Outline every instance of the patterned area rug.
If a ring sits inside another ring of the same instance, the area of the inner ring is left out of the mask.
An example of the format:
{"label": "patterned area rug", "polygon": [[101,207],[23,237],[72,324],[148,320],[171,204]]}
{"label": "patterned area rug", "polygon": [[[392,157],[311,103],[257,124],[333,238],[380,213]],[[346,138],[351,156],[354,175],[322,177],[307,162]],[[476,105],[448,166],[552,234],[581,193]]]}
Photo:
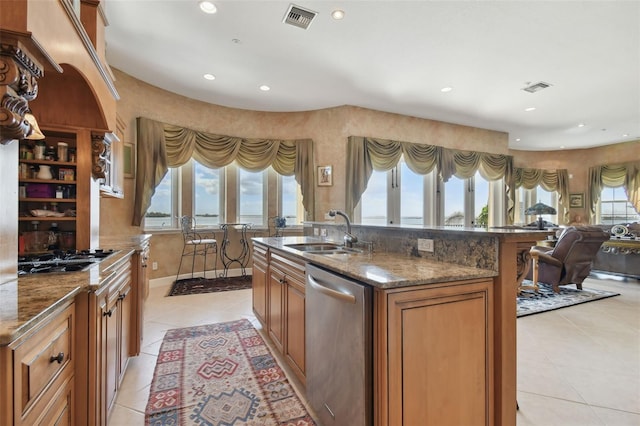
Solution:
{"label": "patterned area rug", "polygon": [[145,424],[157,426],[174,425],[221,426],[238,425],[291,425],[302,426],[315,424],[296,394],[262,338],[247,319],[237,321],[170,330],[166,334],[160,349],[145,413]]}
{"label": "patterned area rug", "polygon": [[[539,289],[537,293],[532,290],[527,289],[522,291],[521,295],[517,299],[517,316],[520,317],[558,309],[570,306],[594,301],[619,295],[619,293],[597,290],[587,290],[589,289],[578,290],[574,287],[560,286],[560,293],[554,293],[551,286],[543,283],[539,283]],[[526,285],[528,280],[524,280]]]}
{"label": "patterned area rug", "polygon": [[199,277],[191,279],[185,279],[174,282],[167,296],[174,296],[196,294],[247,289],[251,288],[252,284],[252,277],[249,275],[245,276],[208,279]]}

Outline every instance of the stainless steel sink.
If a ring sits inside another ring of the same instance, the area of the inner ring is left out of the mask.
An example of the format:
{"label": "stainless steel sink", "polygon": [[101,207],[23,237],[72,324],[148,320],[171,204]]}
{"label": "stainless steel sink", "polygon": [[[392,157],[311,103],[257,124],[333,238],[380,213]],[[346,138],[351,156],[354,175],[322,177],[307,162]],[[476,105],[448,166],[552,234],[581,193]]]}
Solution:
{"label": "stainless steel sink", "polygon": [[329,255],[334,254],[357,254],[362,253],[362,250],[358,249],[344,247],[344,246],[333,243],[300,243],[296,244],[290,244],[286,246],[295,250],[301,251],[306,253],[313,254]]}

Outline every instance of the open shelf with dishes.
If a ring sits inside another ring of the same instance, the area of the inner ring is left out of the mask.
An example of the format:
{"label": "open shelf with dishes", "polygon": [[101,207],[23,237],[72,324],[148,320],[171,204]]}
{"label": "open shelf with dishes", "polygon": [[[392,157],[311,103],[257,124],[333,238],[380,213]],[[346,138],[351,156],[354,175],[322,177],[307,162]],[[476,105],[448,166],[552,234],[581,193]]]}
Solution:
{"label": "open shelf with dishes", "polygon": [[43,126],[44,140],[38,141],[21,140],[19,151],[19,215],[18,222],[20,254],[39,253],[56,249],[67,250],[81,250],[88,249],[90,245],[91,152],[91,134],[89,130],[70,128],[47,128]]}

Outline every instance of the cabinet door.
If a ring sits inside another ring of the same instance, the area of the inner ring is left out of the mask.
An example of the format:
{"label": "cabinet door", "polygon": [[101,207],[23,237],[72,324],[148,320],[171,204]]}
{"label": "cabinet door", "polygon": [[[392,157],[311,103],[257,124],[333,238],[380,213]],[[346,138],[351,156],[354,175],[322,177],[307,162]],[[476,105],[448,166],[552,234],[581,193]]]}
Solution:
{"label": "cabinet door", "polygon": [[73,385],[73,380],[70,380],[65,387],[63,387],[56,398],[43,415],[39,424],[42,426],[70,426],[74,425],[73,418],[73,394],[74,390]]}
{"label": "cabinet door", "polygon": [[267,253],[266,248],[255,244],[254,243],[252,277],[252,298],[253,310],[256,316],[265,328],[267,327]]}
{"label": "cabinet door", "polygon": [[284,351],[283,350],[284,322],[283,317],[285,288],[284,273],[278,269],[272,266],[269,270],[268,299],[268,320],[267,320],[269,335],[280,352]]}
{"label": "cabinet door", "polygon": [[376,364],[377,373],[388,374],[389,419],[387,425],[493,425],[493,367],[491,359],[492,341],[491,281],[476,281],[431,288],[387,294],[387,346],[388,365]]}
{"label": "cabinet door", "polygon": [[118,300],[119,308],[119,321],[118,334],[119,352],[117,374],[117,387],[121,383],[128,363],[129,355],[131,351],[132,327],[132,297],[131,286],[127,285],[120,293]]}
{"label": "cabinet door", "polygon": [[117,386],[118,368],[119,342],[118,344],[118,317],[120,314],[120,305],[118,302],[118,293],[109,296],[108,301],[107,308],[103,313],[103,330],[105,331],[104,346],[104,366],[105,372],[104,379],[105,405],[103,406],[105,410],[104,414],[106,421],[106,416],[115,400]]}
{"label": "cabinet door", "polygon": [[304,284],[291,277],[287,277],[286,296],[286,335],[285,354],[294,371],[303,384],[305,383],[305,301]]}

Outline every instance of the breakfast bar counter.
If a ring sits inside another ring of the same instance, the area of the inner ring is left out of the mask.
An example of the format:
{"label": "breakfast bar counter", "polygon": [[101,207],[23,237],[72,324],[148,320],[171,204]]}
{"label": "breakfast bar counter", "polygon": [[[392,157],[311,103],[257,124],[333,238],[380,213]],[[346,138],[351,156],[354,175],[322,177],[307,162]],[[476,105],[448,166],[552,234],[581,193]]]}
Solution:
{"label": "breakfast bar counter", "polygon": [[[505,229],[482,229],[443,227],[377,226],[354,225],[347,232],[357,240],[354,247],[363,251],[355,253],[342,249],[329,254],[307,249],[304,245],[342,241],[345,234],[343,223],[315,222],[305,224],[305,237],[253,238],[254,244],[264,255],[257,271],[254,257],[254,311],[266,312],[266,321],[270,336],[280,336],[284,353],[290,352],[296,335],[287,334],[287,330],[299,330],[293,322],[283,327],[279,318],[289,321],[297,311],[287,312],[291,297],[297,293],[292,282],[295,274],[282,269],[283,262],[311,264],[371,286],[373,290],[374,426],[387,426],[420,420],[421,424],[439,424],[454,417],[459,424],[515,425],[516,415],[517,354],[516,347],[516,291],[530,266],[530,248],[552,232],[547,230]],[[419,249],[419,239],[429,240],[430,251]],[[426,409],[451,404],[450,410]],[[280,263],[271,268],[272,258]],[[257,277],[259,272],[264,278],[264,284]],[[278,290],[282,282],[288,289]]]}
{"label": "breakfast bar counter", "polygon": [[315,237],[268,237],[266,238],[253,238],[254,241],[298,256],[309,262],[329,269],[372,286],[385,289],[454,281],[466,279],[489,278],[496,276],[498,272],[488,269],[474,268],[453,263],[433,260],[415,256],[407,256],[399,253],[374,251],[370,253],[365,250],[347,254],[317,254],[302,252],[295,249],[295,245],[327,242]]}

